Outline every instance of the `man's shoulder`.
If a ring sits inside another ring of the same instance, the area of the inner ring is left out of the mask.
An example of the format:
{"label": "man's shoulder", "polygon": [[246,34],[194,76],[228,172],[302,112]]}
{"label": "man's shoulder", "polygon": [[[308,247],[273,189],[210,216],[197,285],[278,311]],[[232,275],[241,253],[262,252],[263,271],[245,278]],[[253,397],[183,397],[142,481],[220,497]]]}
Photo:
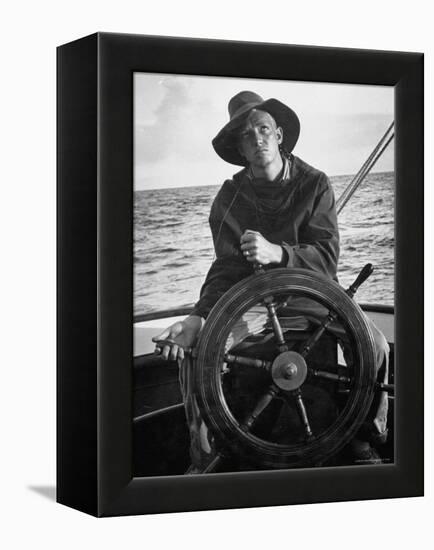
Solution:
{"label": "man's shoulder", "polygon": [[242,180],[246,173],[246,169],[243,169],[238,172],[234,174],[231,178],[226,179],[221,186],[218,191],[216,198],[231,195],[233,195],[237,190],[242,181]]}
{"label": "man's shoulder", "polygon": [[303,160],[299,157],[293,155],[294,170],[295,174],[294,175],[304,176],[305,177],[314,180],[328,180],[327,175],[322,171],[314,167]]}
{"label": "man's shoulder", "polygon": [[219,217],[222,213],[233,201],[236,197],[238,193],[243,173],[245,173],[245,170],[241,170],[231,178],[225,180],[218,190],[216,194],[212,203],[210,214],[211,218],[215,217]]}
{"label": "man's shoulder", "polygon": [[247,170],[248,169],[244,168],[233,174],[231,178],[227,179],[223,184],[223,186],[232,187],[230,186],[238,185],[243,179],[246,175],[247,174]]}
{"label": "man's shoulder", "polygon": [[300,158],[293,155],[293,177],[302,185],[310,187],[310,188],[315,187],[323,190],[331,186],[328,176],[322,171],[309,164]]}

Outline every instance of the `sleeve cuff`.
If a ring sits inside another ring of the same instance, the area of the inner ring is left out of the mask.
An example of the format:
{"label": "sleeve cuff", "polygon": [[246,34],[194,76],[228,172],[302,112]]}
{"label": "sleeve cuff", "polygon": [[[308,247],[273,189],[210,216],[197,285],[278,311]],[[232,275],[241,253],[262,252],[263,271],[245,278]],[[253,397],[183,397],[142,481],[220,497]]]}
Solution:
{"label": "sleeve cuff", "polygon": [[208,308],[200,307],[197,303],[193,308],[189,315],[193,315],[201,317],[204,319],[206,319],[209,313],[211,308]]}
{"label": "sleeve cuff", "polygon": [[285,267],[292,267],[293,265],[293,254],[292,247],[286,243],[282,243],[283,255],[282,260],[280,264],[280,266]]}

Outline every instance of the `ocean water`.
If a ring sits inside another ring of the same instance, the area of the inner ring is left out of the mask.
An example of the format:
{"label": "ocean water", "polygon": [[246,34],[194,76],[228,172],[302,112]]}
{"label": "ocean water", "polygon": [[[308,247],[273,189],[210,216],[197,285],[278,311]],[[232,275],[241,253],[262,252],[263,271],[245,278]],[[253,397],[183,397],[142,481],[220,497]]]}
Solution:
{"label": "ocean water", "polygon": [[[201,286],[214,256],[211,233],[207,224],[211,204],[220,186],[195,187],[138,191],[134,192],[134,315],[146,313],[193,303],[198,299]],[[340,284],[345,288],[349,286],[366,263],[372,263],[375,269],[370,278],[360,288],[356,296],[357,302],[394,305],[394,176],[393,172],[369,174],[338,217],[341,245],[338,275]],[[330,178],[337,199],[351,180],[353,176],[338,176]]]}

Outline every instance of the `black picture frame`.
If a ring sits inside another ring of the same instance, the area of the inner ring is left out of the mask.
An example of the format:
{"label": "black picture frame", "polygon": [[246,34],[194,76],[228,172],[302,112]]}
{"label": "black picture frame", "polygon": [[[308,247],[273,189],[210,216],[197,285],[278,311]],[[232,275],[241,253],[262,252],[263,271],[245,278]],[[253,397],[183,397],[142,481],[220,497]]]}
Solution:
{"label": "black picture frame", "polygon": [[[58,196],[58,330],[57,501],[97,516],[106,516],[417,496],[423,495],[423,54],[394,52],[98,33],[58,48]],[[146,72],[382,85],[395,86],[396,256],[395,301],[396,364],[396,456],[394,464],[379,467],[373,466],[142,478],[132,478],[133,253],[133,73]]]}

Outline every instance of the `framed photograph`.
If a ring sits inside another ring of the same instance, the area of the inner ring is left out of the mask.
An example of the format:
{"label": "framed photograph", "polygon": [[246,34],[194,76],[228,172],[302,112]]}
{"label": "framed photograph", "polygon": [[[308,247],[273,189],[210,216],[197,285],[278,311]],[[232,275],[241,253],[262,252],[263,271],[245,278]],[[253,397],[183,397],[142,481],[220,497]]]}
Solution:
{"label": "framed photograph", "polygon": [[58,48],[58,502],[101,516],[414,496],[423,492],[423,54],[124,35],[99,33]]}

